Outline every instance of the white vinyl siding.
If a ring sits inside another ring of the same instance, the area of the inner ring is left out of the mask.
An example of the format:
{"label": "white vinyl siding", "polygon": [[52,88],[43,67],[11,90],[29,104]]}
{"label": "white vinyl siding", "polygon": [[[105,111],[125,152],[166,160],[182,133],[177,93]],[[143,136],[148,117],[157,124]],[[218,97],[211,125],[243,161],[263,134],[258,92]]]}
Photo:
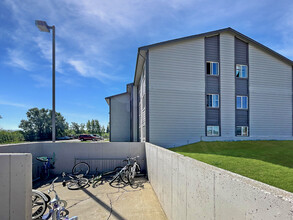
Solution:
{"label": "white vinyl siding", "polygon": [[250,122],[249,131],[251,137],[266,136],[269,138],[286,136],[288,137],[292,137],[292,67],[280,60],[254,46],[250,45],[249,48],[249,64],[250,74],[249,78],[250,96],[249,100]]}
{"label": "white vinyl siding", "polygon": [[150,138],[149,142],[166,147],[172,147],[199,141],[201,136],[205,136],[205,72],[204,49],[204,38],[200,38],[178,42],[151,48],[149,52],[149,114]]}
{"label": "white vinyl siding", "polygon": [[234,36],[230,34],[226,33],[220,33],[220,61],[221,75],[220,79],[221,85],[221,98],[220,96],[221,102],[221,136],[224,137],[231,137],[231,138],[235,136],[235,75],[234,52]]}

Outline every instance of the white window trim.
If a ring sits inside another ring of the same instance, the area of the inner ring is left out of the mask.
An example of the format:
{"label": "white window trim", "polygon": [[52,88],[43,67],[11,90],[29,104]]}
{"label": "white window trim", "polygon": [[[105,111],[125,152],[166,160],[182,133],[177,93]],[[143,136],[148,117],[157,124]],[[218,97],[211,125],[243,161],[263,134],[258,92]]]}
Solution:
{"label": "white window trim", "polygon": [[[213,136],[219,136],[220,130],[219,131],[219,126],[207,126],[206,128],[207,136],[210,136],[210,137]],[[208,127],[218,127],[218,134],[215,134],[213,133],[214,129],[212,129],[212,134],[210,135],[208,133]]]}
{"label": "white window trim", "polygon": [[[236,108],[238,109],[248,109],[249,107],[249,103],[248,96],[241,96],[237,95],[236,98]],[[243,108],[242,103],[242,101],[243,97],[247,97],[247,108]],[[241,99],[241,103],[240,101],[241,107],[239,108],[237,106],[237,98],[240,97]]]}
{"label": "white window trim", "polygon": [[[219,62],[209,61],[205,62],[210,64],[210,72],[211,74],[206,73],[208,74],[206,75],[213,76],[219,76]],[[217,64],[217,74],[214,75],[213,73],[212,75],[213,71],[212,64],[215,63]]]}
{"label": "white window trim", "polygon": [[[236,126],[236,129],[239,127],[241,128],[241,135],[235,135],[238,136],[242,136],[247,137],[249,133],[249,127],[248,126]],[[243,131],[245,127],[247,128],[247,135],[243,135]],[[236,131],[236,132],[237,132],[238,131]]]}
{"label": "white window trim", "polygon": [[[207,106],[207,108],[219,108],[220,104],[219,96],[220,98],[219,94],[207,94],[207,96],[211,95],[212,99],[212,106],[213,104],[213,95],[217,95],[218,97],[218,106],[217,107],[211,106]],[[206,98],[207,100],[207,97]]]}
{"label": "white window trim", "polygon": [[[247,65],[237,64],[236,63],[236,67],[235,74],[236,78],[240,78],[247,79],[248,77],[248,66]],[[242,73],[242,67],[245,66],[247,70],[246,75],[246,77],[239,77],[241,76],[237,77],[237,73],[236,75],[237,71],[237,66],[240,66],[240,76]]]}

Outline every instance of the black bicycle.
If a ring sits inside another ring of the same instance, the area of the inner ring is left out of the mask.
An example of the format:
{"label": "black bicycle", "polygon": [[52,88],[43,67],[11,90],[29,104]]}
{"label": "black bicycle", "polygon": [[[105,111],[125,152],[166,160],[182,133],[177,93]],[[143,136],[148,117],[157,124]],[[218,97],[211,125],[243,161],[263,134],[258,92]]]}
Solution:
{"label": "black bicycle", "polygon": [[111,177],[109,176],[114,175],[118,173],[123,167],[119,166],[115,168],[113,169],[115,170],[108,171],[101,173],[98,172],[96,168],[96,174],[92,176],[92,177],[89,181],[90,184],[92,184],[92,187],[95,188],[100,185],[103,184],[107,177]]}

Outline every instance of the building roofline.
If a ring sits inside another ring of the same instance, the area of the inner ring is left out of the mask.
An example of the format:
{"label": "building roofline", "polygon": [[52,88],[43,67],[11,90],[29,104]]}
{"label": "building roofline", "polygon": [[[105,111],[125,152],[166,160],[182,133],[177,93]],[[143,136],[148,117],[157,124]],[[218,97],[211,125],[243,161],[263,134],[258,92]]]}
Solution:
{"label": "building roofline", "polygon": [[[290,65],[293,65],[293,61],[286,57],[280,54],[266,46],[241,33],[237,31],[230,27],[226,28],[225,28],[217,30],[189,36],[175,39],[170,40],[157,43],[144,46],[138,48],[138,55],[141,49],[142,50],[147,50],[154,47],[163,45],[180,41],[184,40],[193,39],[205,36],[214,35],[219,34],[223,32],[229,32],[239,36],[245,40],[249,42],[253,43],[260,47],[266,51],[269,52],[284,61],[290,63]],[[138,58],[139,54],[137,57],[137,61],[138,63]]]}
{"label": "building roofline", "polygon": [[129,92],[126,92],[122,93],[114,95],[107,97],[105,97],[105,99],[109,99],[114,97],[127,94]]}

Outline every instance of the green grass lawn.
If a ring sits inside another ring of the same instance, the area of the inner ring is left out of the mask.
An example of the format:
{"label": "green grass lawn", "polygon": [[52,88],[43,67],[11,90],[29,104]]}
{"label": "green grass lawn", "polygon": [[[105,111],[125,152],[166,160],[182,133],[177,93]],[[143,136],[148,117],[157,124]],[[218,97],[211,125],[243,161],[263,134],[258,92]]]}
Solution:
{"label": "green grass lawn", "polygon": [[268,184],[285,190],[293,193],[293,141],[238,141],[236,142],[201,142],[192,144],[170,149],[170,150],[198,160],[242,175]]}

